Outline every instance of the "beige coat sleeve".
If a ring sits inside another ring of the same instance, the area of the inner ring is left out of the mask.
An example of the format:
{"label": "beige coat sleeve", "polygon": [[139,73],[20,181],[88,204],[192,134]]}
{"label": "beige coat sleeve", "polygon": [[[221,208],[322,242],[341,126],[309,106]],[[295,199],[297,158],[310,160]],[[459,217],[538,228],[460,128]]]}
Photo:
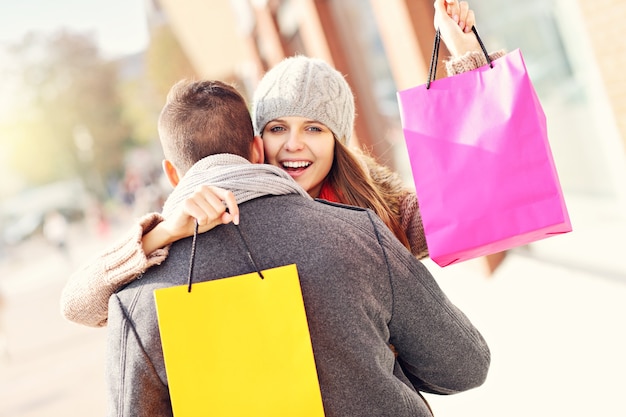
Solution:
{"label": "beige coat sleeve", "polygon": [[401,202],[400,207],[401,225],[405,232],[410,245],[411,253],[419,259],[423,259],[429,255],[420,212],[417,198],[415,192],[407,192]]}
{"label": "beige coat sleeve", "polygon": [[[461,56],[449,59],[445,63],[448,76],[456,75],[464,72],[473,70],[482,66],[487,65],[486,57],[482,51],[471,51]],[[505,51],[500,51],[490,53],[489,56],[492,61],[497,59],[505,55]]]}
{"label": "beige coat sleeve", "polygon": [[169,246],[155,251],[147,256],[143,251],[141,241],[143,235],[153,228],[164,219],[159,213],[151,213],[144,216],[118,241],[95,258],[85,263],[75,272],[71,276],[63,289],[60,302],[61,314],[67,319],[76,323],[94,327],[101,327],[106,325],[107,321],[109,297],[121,287],[129,283],[135,279],[151,266],[161,263],[167,257]]}

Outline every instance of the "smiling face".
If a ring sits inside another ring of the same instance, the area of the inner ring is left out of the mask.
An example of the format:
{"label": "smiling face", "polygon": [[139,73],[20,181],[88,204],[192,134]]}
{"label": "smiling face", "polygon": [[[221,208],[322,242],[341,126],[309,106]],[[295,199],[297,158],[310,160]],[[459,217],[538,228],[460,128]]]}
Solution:
{"label": "smiling face", "polygon": [[335,140],[331,130],[322,123],[301,117],[292,116],[271,120],[264,128],[262,133],[266,162],[279,167],[286,171],[290,176],[315,199],[319,194],[323,183],[333,164]]}

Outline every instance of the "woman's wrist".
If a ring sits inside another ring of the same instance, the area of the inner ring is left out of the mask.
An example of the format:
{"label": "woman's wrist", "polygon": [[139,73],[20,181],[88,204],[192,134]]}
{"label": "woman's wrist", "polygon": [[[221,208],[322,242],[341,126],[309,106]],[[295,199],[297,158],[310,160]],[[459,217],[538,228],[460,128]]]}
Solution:
{"label": "woman's wrist", "polygon": [[144,234],[141,241],[143,250],[147,256],[156,250],[161,249],[182,237],[176,237],[168,227],[166,221],[163,221],[158,224],[148,232]]}
{"label": "woman's wrist", "polygon": [[469,53],[474,52],[482,52],[480,45],[474,34],[471,32],[468,34],[463,34],[461,39],[459,39],[455,42],[450,42],[450,45],[446,44],[447,47],[451,55],[451,58],[456,58],[464,56]]}

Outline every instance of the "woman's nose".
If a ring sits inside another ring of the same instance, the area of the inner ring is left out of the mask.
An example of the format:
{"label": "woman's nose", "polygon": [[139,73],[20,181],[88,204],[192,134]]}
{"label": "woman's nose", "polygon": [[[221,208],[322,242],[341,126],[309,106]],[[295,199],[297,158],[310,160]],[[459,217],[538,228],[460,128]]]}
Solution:
{"label": "woman's nose", "polygon": [[301,135],[297,132],[294,131],[290,132],[287,140],[285,144],[285,149],[286,149],[290,151],[294,151],[301,150],[304,146],[304,140],[303,142]]}

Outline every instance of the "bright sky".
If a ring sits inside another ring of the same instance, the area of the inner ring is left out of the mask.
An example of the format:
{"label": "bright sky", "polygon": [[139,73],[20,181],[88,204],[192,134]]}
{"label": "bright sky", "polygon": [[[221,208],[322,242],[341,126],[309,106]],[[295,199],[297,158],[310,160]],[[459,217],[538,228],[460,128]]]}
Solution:
{"label": "bright sky", "polygon": [[[103,57],[113,58],[143,50],[148,44],[148,34],[145,10],[144,6],[148,0],[0,0],[0,69],[9,62],[3,60],[2,50],[4,45],[19,42],[26,33],[33,31],[51,33],[63,28],[73,31],[91,34],[99,46]],[[3,78],[0,82],[0,122],[11,103],[11,81]],[[4,179],[0,184],[0,194],[11,185],[19,183],[4,170],[5,164],[3,160],[4,153],[0,150],[0,176]]]}
{"label": "bright sky", "polygon": [[148,38],[144,5],[147,0],[0,0],[0,43],[13,42],[20,40],[23,35],[30,31],[38,31],[51,32],[63,27],[76,31],[93,33],[104,55],[108,57],[112,57],[140,51],[146,46]]}

